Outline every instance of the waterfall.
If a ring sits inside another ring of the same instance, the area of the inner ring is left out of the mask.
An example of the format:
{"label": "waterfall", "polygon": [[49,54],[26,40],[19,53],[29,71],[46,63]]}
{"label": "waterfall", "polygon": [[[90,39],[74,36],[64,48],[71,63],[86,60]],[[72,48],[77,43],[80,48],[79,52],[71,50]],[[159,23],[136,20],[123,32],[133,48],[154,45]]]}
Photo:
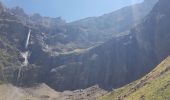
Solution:
{"label": "waterfall", "polygon": [[27,51],[25,52],[21,52],[21,55],[24,59],[23,66],[27,66],[28,64],[28,60],[29,52]]}
{"label": "waterfall", "polygon": [[22,52],[20,53],[23,58],[23,60],[22,64],[19,68],[17,78],[17,80],[18,82],[21,76],[21,72],[23,67],[27,66],[29,62],[28,63],[29,51],[24,51],[26,52]]}
{"label": "waterfall", "polygon": [[29,44],[29,43],[31,32],[30,28],[29,30],[26,41],[25,45],[25,49],[27,49]]}
{"label": "waterfall", "polygon": [[21,55],[24,59],[23,66],[27,66],[28,65],[28,61],[29,51],[27,50],[28,48],[30,38],[31,34],[31,30],[29,28],[29,30],[26,41],[25,46],[25,51],[21,53]]}
{"label": "waterfall", "polygon": [[17,82],[19,80],[21,76],[21,72],[23,67],[28,65],[28,60],[29,52],[27,51],[23,52],[20,53],[24,60],[22,64],[19,68],[17,78]]}
{"label": "waterfall", "polygon": [[31,30],[29,28],[29,30],[26,41],[25,46],[25,51],[20,53],[23,58],[23,60],[22,64],[19,69],[17,77],[17,80],[18,82],[21,76],[21,72],[23,67],[27,66],[29,64],[28,59],[28,58],[30,54],[28,50],[28,47],[31,34]]}

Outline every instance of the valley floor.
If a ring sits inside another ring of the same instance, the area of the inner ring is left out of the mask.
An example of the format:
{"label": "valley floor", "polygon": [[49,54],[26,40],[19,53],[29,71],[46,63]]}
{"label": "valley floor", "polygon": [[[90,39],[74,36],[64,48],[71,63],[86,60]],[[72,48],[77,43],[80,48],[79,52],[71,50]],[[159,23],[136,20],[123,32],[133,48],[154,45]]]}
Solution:
{"label": "valley floor", "polygon": [[1,85],[0,86],[0,100],[96,100],[97,97],[102,96],[107,93],[107,92],[101,89],[97,86],[95,86],[88,88],[84,90],[68,91],[61,92],[57,92],[49,87],[45,84],[41,84],[30,88],[22,88],[14,86],[10,84],[3,84]]}

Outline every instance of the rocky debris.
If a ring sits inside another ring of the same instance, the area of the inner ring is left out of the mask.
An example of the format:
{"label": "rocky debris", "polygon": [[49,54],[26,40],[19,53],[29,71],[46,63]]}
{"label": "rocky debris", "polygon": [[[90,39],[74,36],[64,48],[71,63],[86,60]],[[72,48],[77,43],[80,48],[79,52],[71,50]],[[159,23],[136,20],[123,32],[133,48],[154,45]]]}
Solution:
{"label": "rocky debris", "polygon": [[0,99],[3,100],[58,100],[59,93],[50,88],[46,85],[45,84],[41,84],[31,88],[22,88],[14,86],[10,84],[6,84],[2,85],[1,83],[0,88]]}
{"label": "rocky debris", "polygon": [[66,91],[62,92],[60,98],[61,96],[60,100],[95,100],[99,97],[102,96],[108,92],[102,89],[98,87],[100,86],[95,85],[97,86],[93,86],[86,89],[82,89],[73,91]]}
{"label": "rocky debris", "polygon": [[27,88],[23,88],[14,86],[10,84],[1,84],[0,87],[0,99],[3,100],[95,100],[98,98],[96,97],[102,96],[108,92],[104,90],[99,88],[98,86],[94,86],[87,89],[83,90],[70,91],[58,92],[52,89],[45,84],[39,84],[32,86],[34,87]]}

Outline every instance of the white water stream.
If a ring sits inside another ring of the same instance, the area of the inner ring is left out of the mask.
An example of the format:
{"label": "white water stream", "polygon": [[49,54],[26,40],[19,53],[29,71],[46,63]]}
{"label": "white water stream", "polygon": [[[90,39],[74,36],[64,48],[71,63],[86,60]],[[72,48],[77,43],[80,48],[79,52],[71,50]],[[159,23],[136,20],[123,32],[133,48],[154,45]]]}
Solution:
{"label": "white water stream", "polygon": [[27,49],[29,44],[29,43],[31,32],[30,28],[27,36],[27,39],[25,45],[25,49]]}
{"label": "white water stream", "polygon": [[31,30],[29,30],[26,41],[25,46],[25,51],[20,53],[24,60],[22,63],[22,64],[19,69],[18,73],[17,80],[19,80],[21,76],[21,71],[23,67],[28,65],[29,64],[28,60],[29,54],[30,54],[28,50],[27,51],[29,43],[31,34]]}

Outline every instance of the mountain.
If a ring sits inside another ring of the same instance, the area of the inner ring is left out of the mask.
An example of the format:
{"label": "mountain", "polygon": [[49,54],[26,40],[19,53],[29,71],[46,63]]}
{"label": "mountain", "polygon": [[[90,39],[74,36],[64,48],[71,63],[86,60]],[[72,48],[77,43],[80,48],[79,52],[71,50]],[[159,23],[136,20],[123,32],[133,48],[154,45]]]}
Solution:
{"label": "mountain", "polygon": [[88,49],[79,55],[77,59],[72,59],[72,62],[68,62],[58,67],[52,69],[49,74],[50,81],[49,85],[52,87],[56,87],[60,90],[64,90],[68,89],[73,90],[79,88],[86,88],[93,85],[98,84],[101,88],[108,89],[116,88],[120,87],[140,78],[151,71],[154,67],[169,55],[170,55],[169,40],[169,32],[170,32],[169,28],[170,24],[169,19],[170,15],[169,8],[169,0],[160,0],[155,6],[147,17],[140,24],[133,28],[131,30],[128,35],[123,35],[115,37],[107,42],[103,44],[93,48]]}
{"label": "mountain", "polygon": [[[83,59],[88,62],[87,57],[84,57],[84,52],[89,52],[92,48],[96,48],[96,42],[92,41],[89,41],[87,35],[85,31],[82,27],[78,27],[71,23],[67,23],[60,18],[55,18],[43,17],[39,14],[29,15],[24,12],[22,8],[17,7],[12,9],[6,8],[1,2],[0,7],[0,31],[1,29],[0,36],[0,42],[1,52],[0,50],[1,58],[2,59],[0,64],[1,66],[1,75],[2,81],[8,81],[14,84],[21,85],[31,85],[35,83],[39,83],[44,82],[49,83],[52,79],[54,83],[56,78],[51,77],[47,77],[47,75],[52,75],[51,71],[56,68],[60,66],[68,64],[68,65],[73,64],[81,64],[80,60],[83,57]],[[156,0],[149,3],[153,6]],[[143,5],[148,3],[144,3],[140,4],[134,6]],[[90,86],[89,82],[85,87]],[[121,8],[119,12],[124,12]],[[99,41],[101,42],[104,40],[100,39]],[[114,13],[113,16],[117,16]],[[140,14],[144,16],[146,14]],[[66,88],[64,89],[69,89],[70,87]],[[73,88],[77,90],[77,87]],[[151,8],[146,10],[149,11]],[[97,34],[94,36],[95,38]]]}
{"label": "mountain", "polygon": [[96,44],[100,44],[100,43],[108,40],[112,35],[116,35],[120,33],[125,33],[123,32],[127,31],[135,25],[139,23],[150,11],[154,5],[158,0],[147,0],[142,3],[130,6],[120,9],[116,11],[99,17],[95,17],[84,19],[70,23],[66,23],[65,21],[60,18],[56,18],[44,17],[38,14],[34,14],[30,16],[25,13],[24,13],[23,9],[18,7],[11,9],[11,12],[17,16],[23,23],[27,23],[26,22],[30,24],[30,26],[38,28],[39,31],[40,29],[42,33],[46,33],[44,35],[44,47],[45,51],[55,54],[60,54],[60,53],[73,51],[77,49],[82,49],[87,48]]}
{"label": "mountain", "polygon": [[64,20],[59,17],[57,18],[43,17],[39,14],[35,14],[31,15],[26,14],[23,9],[19,7],[14,7],[16,8],[9,9],[9,11],[23,23],[39,32],[39,42],[40,40],[43,47],[43,50],[46,52],[57,55],[61,53],[68,52],[72,51],[78,48],[80,49],[82,48],[86,48],[92,45],[87,41],[86,41],[83,36],[85,34],[79,31],[82,31],[78,28],[67,26],[67,24]]}
{"label": "mountain", "polygon": [[[127,7],[119,10],[113,13],[101,16],[101,17],[86,19],[71,23],[67,23],[60,18],[55,18],[43,17],[39,14],[27,15],[22,9],[18,7],[11,9],[6,8],[1,3],[0,8],[0,64],[1,68],[0,77],[2,83],[10,83],[16,86],[25,87],[32,87],[40,83],[44,83],[54,89],[59,91],[84,89],[98,84],[100,88],[110,90],[114,88],[118,88],[142,77],[151,71],[159,63],[169,55],[170,55],[169,40],[170,24],[169,19],[170,15],[169,8],[169,0],[161,0],[154,6],[157,1],[155,0],[145,0],[143,3]],[[142,13],[133,13],[134,9],[134,8]],[[118,34],[112,37],[113,33]],[[134,18],[133,14],[138,17]],[[78,93],[77,95],[83,95]]]}
{"label": "mountain", "polygon": [[[12,72],[20,65],[19,58],[18,53],[19,55],[17,48],[19,48],[22,46],[17,44],[22,43],[23,40],[24,42],[24,34],[18,34],[21,32],[25,32],[25,27],[20,24],[22,23],[18,23],[16,17],[10,14],[2,4],[0,6],[1,13],[0,16],[1,17],[0,24],[1,28],[0,26],[1,33],[0,31],[0,56],[1,62],[0,60],[1,76],[1,81],[12,80],[14,80],[10,77],[13,77]],[[16,31],[11,31],[14,30]],[[12,34],[7,34],[10,33]]]}
{"label": "mountain", "polygon": [[108,40],[112,35],[116,35],[120,33],[123,33],[127,31],[139,23],[152,9],[155,4],[159,0],[144,0],[144,2],[137,4],[125,7],[111,13],[103,15],[99,17],[93,17],[82,19],[68,24],[71,25],[82,28],[84,31],[85,29],[86,34],[89,35],[88,39],[92,41],[98,41],[100,42],[101,40],[104,41]]}
{"label": "mountain", "polygon": [[170,57],[168,57],[160,63],[156,68],[142,78],[125,86],[118,89],[115,89],[110,93],[100,98],[100,100],[133,100],[131,99],[140,100],[169,100],[170,98],[170,90],[169,92],[170,86]]}

